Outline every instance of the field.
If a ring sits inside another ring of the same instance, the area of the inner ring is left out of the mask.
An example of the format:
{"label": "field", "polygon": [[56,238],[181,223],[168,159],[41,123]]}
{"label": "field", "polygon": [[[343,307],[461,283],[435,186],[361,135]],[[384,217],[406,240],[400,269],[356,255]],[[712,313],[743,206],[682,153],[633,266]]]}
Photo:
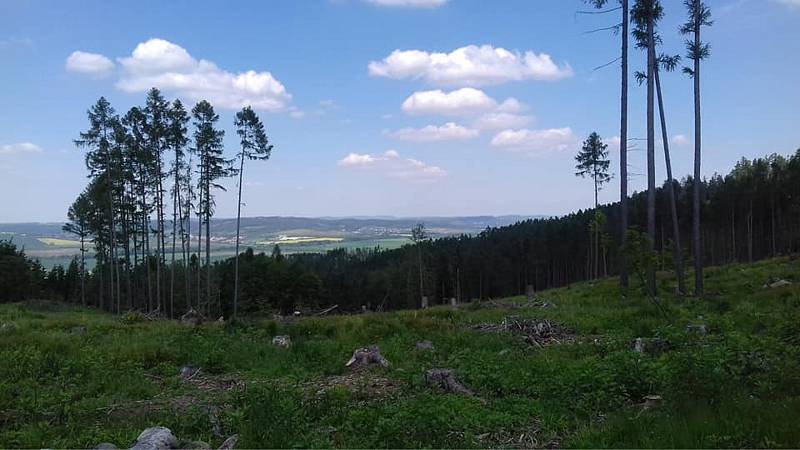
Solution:
{"label": "field", "polygon": [[[707,299],[661,297],[659,307],[634,290],[622,298],[613,279],[538,293],[534,303],[522,298],[467,303],[455,309],[443,305],[426,310],[318,318],[251,320],[236,324],[208,323],[196,328],[165,321],[148,321],[132,315],[122,318],[54,303],[0,304],[0,447],[90,448],[103,441],[125,447],[147,426],[164,425],[182,439],[204,441],[215,447],[228,435],[240,435],[238,447],[668,447],[800,447],[800,263],[784,258],[748,265],[733,265],[707,270]],[[507,324],[545,318],[561,331],[541,342],[498,326],[508,317]],[[344,366],[355,348],[376,344],[391,366],[352,371]],[[425,370],[434,368],[450,368],[471,393],[446,393],[425,384]],[[288,349],[271,345],[274,335],[289,335],[293,343]],[[661,293],[673,292],[673,280],[663,273],[658,282]],[[787,279],[791,284],[775,288],[763,287],[771,279]],[[647,338],[643,354],[632,350],[636,337]],[[201,369],[184,379],[179,374],[186,364]],[[419,340],[430,340],[433,350],[416,349]]]}
{"label": "field", "polygon": [[[488,227],[508,225],[534,216],[480,216],[476,217],[435,217],[405,218],[383,217],[333,218],[277,217],[242,217],[240,242],[242,250],[252,246],[255,252],[271,252],[277,243],[284,254],[301,253],[320,253],[339,248],[372,248],[393,249],[409,243],[409,230],[418,222],[424,222],[432,238],[464,234],[476,234]],[[67,266],[74,257],[80,256],[80,243],[71,235],[63,231],[61,223],[0,223],[0,239],[10,239],[30,257],[38,260],[47,269],[57,265]],[[212,259],[216,260],[233,256],[235,252],[236,220],[232,219],[211,219]],[[94,265],[92,242],[87,242],[86,266],[91,269]],[[197,220],[192,220],[192,230],[198,230]],[[197,238],[196,233],[192,239],[194,249]],[[171,224],[166,227],[171,233]]]}

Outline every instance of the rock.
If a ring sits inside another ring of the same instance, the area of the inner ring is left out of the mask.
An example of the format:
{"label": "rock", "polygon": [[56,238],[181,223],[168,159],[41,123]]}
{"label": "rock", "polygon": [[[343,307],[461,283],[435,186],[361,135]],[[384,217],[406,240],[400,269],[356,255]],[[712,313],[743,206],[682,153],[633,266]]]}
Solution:
{"label": "rock", "polygon": [[764,286],[766,288],[778,288],[791,285],[792,284],[791,282],[784,279],[779,279],[775,280],[770,278]]}
{"label": "rock", "polygon": [[472,396],[474,394],[461,383],[456,377],[454,373],[451,369],[428,369],[425,374],[425,381],[427,385],[447,393],[452,393]]}
{"label": "rock", "polygon": [[115,444],[104,442],[106,443],[101,443],[94,447],[94,450],[116,450],[119,448],[114,445]]}
{"label": "rock", "polygon": [[181,318],[181,322],[187,325],[196,327],[201,325],[205,320],[204,316],[192,308],[184,314]]}
{"label": "rock", "polygon": [[500,356],[504,356],[510,353],[512,349],[506,348],[498,352],[499,357]]}
{"label": "rock", "polygon": [[172,432],[167,428],[158,426],[145,429],[139,436],[130,450],[164,450],[173,449],[178,447],[178,440]]}
{"label": "rock", "polygon": [[182,441],[178,444],[178,448],[186,450],[211,450],[212,448],[208,443],[201,441]]}
{"label": "rock", "polygon": [[670,346],[669,342],[664,339],[658,338],[642,338],[640,337],[635,339],[633,346],[634,353],[645,353],[655,355],[663,353],[669,350],[671,346]]}
{"label": "rock", "polygon": [[689,324],[691,325],[687,325],[686,330],[687,333],[693,333],[697,334],[701,336],[708,334],[708,330],[706,325],[705,324],[693,325]]}
{"label": "rock", "polygon": [[365,368],[379,365],[385,368],[388,368],[390,364],[381,354],[377,345],[372,345],[367,347],[356,349],[350,359],[346,364],[346,367],[357,368]]}
{"label": "rock", "polygon": [[238,440],[238,436],[239,435],[235,434],[226,439],[220,446],[217,450],[231,450],[235,448],[235,444],[236,444]]}
{"label": "rock", "polygon": [[291,340],[290,336],[286,335],[277,335],[279,336],[274,336],[272,339],[272,345],[285,348],[289,348],[291,345]]}
{"label": "rock", "polygon": [[416,341],[416,349],[419,350],[426,351],[430,350],[431,351],[435,350],[434,344],[431,341],[427,340]]}
{"label": "rock", "polygon": [[645,409],[653,409],[661,407],[663,404],[663,398],[658,395],[646,395],[643,400],[642,407]]}
{"label": "rock", "polygon": [[187,365],[180,368],[180,378],[185,381],[190,379],[194,377],[200,370],[200,368],[196,366],[191,365]]}

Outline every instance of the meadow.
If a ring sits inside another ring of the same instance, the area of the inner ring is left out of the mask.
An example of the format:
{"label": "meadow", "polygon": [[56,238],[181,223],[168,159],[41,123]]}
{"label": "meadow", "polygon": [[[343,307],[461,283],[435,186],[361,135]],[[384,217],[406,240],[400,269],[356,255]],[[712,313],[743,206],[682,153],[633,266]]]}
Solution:
{"label": "meadow", "polygon": [[[662,295],[656,303],[645,298],[637,286],[621,297],[615,278],[540,292],[532,302],[525,298],[493,299],[424,310],[308,318],[253,318],[237,323],[209,322],[197,327],[130,314],[121,317],[51,302],[0,304],[0,447],[90,448],[104,441],[126,447],[146,426],[168,426],[179,438],[217,446],[228,435],[239,434],[239,447],[463,447],[488,448],[541,447],[761,447],[790,448],[800,444],[800,261],[781,258],[751,264],[737,264],[707,269],[707,296],[701,300]],[[547,319],[568,331],[556,341],[539,344],[497,327],[509,317]],[[450,368],[473,394],[448,394],[425,384],[426,369]],[[352,371],[344,366],[355,348],[376,344],[391,366]],[[674,280],[666,273],[659,275],[660,293],[674,292]],[[288,349],[271,344],[275,335],[289,335],[292,343]],[[791,282],[773,289],[764,284],[777,278]],[[635,338],[645,338],[644,352],[633,351]],[[421,340],[431,341],[433,349],[416,348]]]}

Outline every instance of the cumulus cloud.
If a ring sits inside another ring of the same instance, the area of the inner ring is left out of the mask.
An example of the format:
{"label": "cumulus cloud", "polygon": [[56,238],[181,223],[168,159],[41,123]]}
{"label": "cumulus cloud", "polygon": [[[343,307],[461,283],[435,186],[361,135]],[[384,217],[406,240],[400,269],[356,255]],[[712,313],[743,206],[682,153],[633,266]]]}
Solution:
{"label": "cumulus cloud", "polygon": [[462,88],[457,90],[446,92],[439,90],[432,90],[415,92],[404,101],[401,108],[406,114],[419,115],[466,116],[490,112],[504,112],[511,113],[520,111],[522,107],[519,101],[511,97],[500,104],[481,90],[473,88]]}
{"label": "cumulus cloud", "polygon": [[500,47],[468,45],[446,53],[430,52],[419,50],[396,50],[382,60],[370,62],[368,68],[370,75],[395,79],[420,79],[433,84],[470,86],[494,85],[512,81],[532,80],[555,81],[572,76],[573,72],[569,64],[557,65],[548,54],[529,51],[522,53],[510,51]]}
{"label": "cumulus cloud", "polygon": [[421,161],[411,158],[403,158],[396,150],[389,150],[381,154],[367,154],[351,153],[337,162],[340,167],[352,169],[371,170],[379,173],[386,177],[413,182],[433,182],[447,176],[447,172],[439,167],[427,164]]}
{"label": "cumulus cloud", "polygon": [[[171,92],[194,101],[205,99],[218,107],[226,109],[236,109],[249,105],[257,109],[268,111],[276,111],[287,110],[287,104],[292,98],[283,85],[270,72],[250,70],[236,73],[222,69],[210,61],[193,57],[185,48],[166,40],[154,38],[138,44],[129,56],[118,58],[121,74],[116,86],[124,92],[144,92],[153,87]],[[113,69],[114,63],[103,55],[74,52],[67,60],[67,69],[91,75],[98,75]]]}
{"label": "cumulus cloud", "polygon": [[379,6],[394,7],[428,8],[435,8],[444,5],[449,0],[363,0],[369,3]]}
{"label": "cumulus cloud", "polygon": [[105,56],[101,54],[79,51],[75,51],[66,59],[65,67],[67,71],[78,73],[96,78],[104,77],[110,74],[115,68],[114,62]]}
{"label": "cumulus cloud", "polygon": [[529,155],[535,155],[552,152],[560,152],[568,150],[577,144],[577,140],[569,127],[561,128],[535,130],[524,129],[516,130],[504,130],[496,134],[491,141],[491,146],[497,148]]}
{"label": "cumulus cloud", "polygon": [[534,120],[533,116],[498,111],[485,114],[477,118],[473,123],[473,127],[480,130],[494,130],[517,129],[523,128],[528,125]]}
{"label": "cumulus cloud", "polygon": [[6,144],[0,145],[0,155],[27,154],[36,153],[40,153],[43,151],[40,147],[35,144],[28,142],[22,142],[20,143]]}
{"label": "cumulus cloud", "polygon": [[689,141],[688,137],[682,134],[676,134],[678,135],[674,135],[671,139],[672,144],[680,146],[688,145],[690,141]]}
{"label": "cumulus cloud", "polygon": [[441,126],[430,125],[422,128],[405,128],[389,133],[389,136],[397,140],[413,142],[430,142],[453,141],[459,141],[473,139],[479,135],[478,130],[467,128],[456,124],[451,121]]}

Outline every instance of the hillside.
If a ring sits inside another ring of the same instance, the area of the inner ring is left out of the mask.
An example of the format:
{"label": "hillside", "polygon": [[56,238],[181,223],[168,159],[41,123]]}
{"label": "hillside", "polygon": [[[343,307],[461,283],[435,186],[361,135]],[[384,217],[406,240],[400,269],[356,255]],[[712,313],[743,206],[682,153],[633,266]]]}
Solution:
{"label": "hillside", "polygon": [[[408,242],[409,230],[417,223],[425,223],[432,238],[478,233],[487,228],[507,225],[538,216],[507,216],[419,217],[341,217],[284,217],[278,216],[241,218],[241,246],[253,248],[257,251],[270,251],[277,243],[285,254],[308,252],[315,253],[343,247],[348,248],[369,248],[380,247],[386,249],[396,248]],[[62,230],[63,223],[0,223],[0,239],[11,239],[20,247],[24,247],[27,255],[40,260],[45,267],[51,267],[57,264],[67,265],[73,256],[79,255],[79,243],[74,236]],[[236,230],[236,219],[214,218],[211,222],[211,229],[215,259],[233,256]],[[192,231],[198,229],[197,219],[191,222]],[[93,251],[86,255],[93,258]]]}
{"label": "hillside", "polygon": [[[167,425],[179,438],[218,445],[228,435],[239,433],[239,447],[772,447],[800,447],[800,429],[796,425],[800,404],[800,262],[783,257],[750,265],[735,264],[707,269],[707,297],[702,300],[661,297],[661,309],[634,291],[621,299],[614,279],[540,292],[534,301],[516,298],[413,311],[347,316],[252,321],[241,325],[210,323],[194,328],[174,322],[142,320],[138,315],[119,317],[48,302],[0,305],[0,447],[92,447],[103,441],[126,446],[147,426]],[[355,348],[375,344],[391,365],[352,371],[344,366]],[[447,394],[426,385],[424,373],[432,368],[451,368],[468,391]],[[292,346],[285,349],[271,344],[275,335],[289,335]],[[661,292],[672,292],[674,280],[664,273],[659,280]],[[772,288],[764,284],[780,278],[790,284]],[[644,338],[644,352],[634,352],[634,340]],[[430,341],[434,349],[416,348],[421,340]]]}

